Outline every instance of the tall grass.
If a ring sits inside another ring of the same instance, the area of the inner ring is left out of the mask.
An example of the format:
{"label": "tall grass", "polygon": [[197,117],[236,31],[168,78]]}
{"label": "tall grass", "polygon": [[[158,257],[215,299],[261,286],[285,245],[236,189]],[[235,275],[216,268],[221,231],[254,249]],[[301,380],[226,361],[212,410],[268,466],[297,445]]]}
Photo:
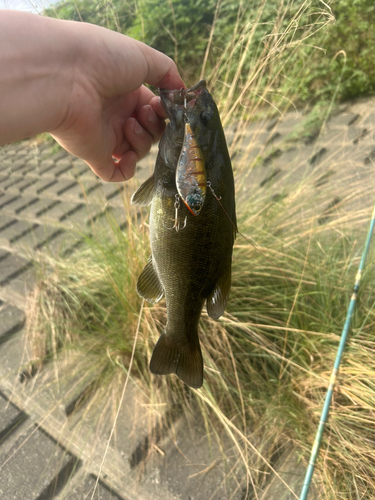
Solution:
{"label": "tall grass", "polygon": [[[28,330],[35,349],[35,363],[42,364],[57,358],[63,350],[77,351],[77,369],[90,370],[95,388],[90,406],[94,408],[107,393],[103,388],[110,386],[118,403],[125,376],[131,376],[155,405],[163,404],[172,410],[182,406],[187,414],[199,410],[210,432],[220,442],[220,428],[225,430],[240,461],[236,471],[249,498],[260,498],[277,456],[292,443],[305,461],[311,447],[360,256],[361,238],[371,210],[360,206],[346,213],[345,205],[359,189],[364,197],[372,188],[360,184],[353,172],[333,192],[330,187],[317,190],[314,185],[325,170],[317,168],[297,182],[294,169],[274,184],[272,193],[284,194],[277,199],[272,197],[268,185],[249,192],[246,178],[252,167],[255,137],[245,145],[243,132],[254,117],[283,116],[293,105],[295,85],[291,81],[287,93],[277,91],[280,81],[288,78],[286,70],[290,56],[331,19],[330,9],[322,2],[314,9],[311,2],[299,3],[292,17],[286,21],[283,12],[293,9],[293,3],[280,2],[270,35],[259,45],[254,45],[265,1],[251,17],[243,22],[240,9],[233,38],[206,77],[220,108],[223,124],[237,124],[232,138],[231,151],[241,151],[235,158],[238,224],[240,231],[255,244],[256,248],[238,234],[234,249],[232,289],[227,311],[218,323],[202,313],[200,335],[205,365],[205,383],[201,390],[189,390],[174,376],[152,377],[147,368],[154,345],[166,322],[165,301],[153,306],[143,303],[136,293],[136,281],[149,255],[147,213],[138,214],[124,199],[124,210],[128,216],[126,229],[122,232],[111,218],[104,233],[94,226],[84,248],[67,259],[46,254],[42,258],[53,271],[41,279],[30,301]],[[374,342],[372,336],[374,318],[373,263],[371,259],[365,274],[350,339],[341,371],[316,475],[322,497],[326,499],[373,498],[375,490],[374,425],[373,413],[375,393]],[[333,194],[341,199],[324,225],[319,218]],[[135,331],[138,335],[134,359],[130,368]],[[214,30],[207,47],[208,55],[215,41]],[[233,75],[233,60],[237,69]]]}

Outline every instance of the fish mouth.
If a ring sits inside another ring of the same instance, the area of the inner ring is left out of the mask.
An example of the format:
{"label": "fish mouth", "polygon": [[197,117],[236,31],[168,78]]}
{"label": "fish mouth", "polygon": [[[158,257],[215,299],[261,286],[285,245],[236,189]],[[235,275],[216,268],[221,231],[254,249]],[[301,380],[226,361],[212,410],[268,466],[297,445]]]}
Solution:
{"label": "fish mouth", "polygon": [[159,94],[163,103],[165,108],[168,109],[172,107],[183,109],[186,105],[186,109],[190,110],[194,108],[197,97],[203,93],[206,89],[206,84],[205,80],[200,80],[197,84],[192,87],[188,89],[181,88],[181,89],[172,90],[161,88],[159,88]]}

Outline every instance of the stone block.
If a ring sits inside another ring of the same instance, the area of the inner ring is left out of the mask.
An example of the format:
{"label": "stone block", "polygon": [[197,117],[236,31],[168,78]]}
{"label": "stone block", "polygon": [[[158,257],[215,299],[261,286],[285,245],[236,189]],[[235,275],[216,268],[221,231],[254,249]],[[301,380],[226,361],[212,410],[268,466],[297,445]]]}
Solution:
{"label": "stone block", "polygon": [[15,200],[4,207],[4,211],[13,213],[17,214],[22,211],[26,209],[30,205],[37,202],[38,198],[35,196],[23,196],[21,197],[15,199]]}
{"label": "stone block", "polygon": [[72,188],[77,185],[76,181],[72,179],[59,179],[58,182],[53,185],[46,190],[46,194],[47,194],[54,197],[62,197],[66,191],[70,190]]}
{"label": "stone block", "polygon": [[25,321],[25,317],[24,312],[19,309],[11,304],[3,304],[0,308],[0,343],[10,335],[20,330],[23,326]]}
{"label": "stone block", "polygon": [[177,498],[181,498],[185,500],[199,500],[211,498],[217,500],[241,500],[245,498],[244,493],[246,486],[246,475],[241,468],[241,460],[233,444],[223,430],[218,438],[219,442],[212,436],[208,436],[202,417],[197,416],[194,421],[188,421],[184,416],[173,426],[157,444],[157,448],[149,450],[146,464],[142,464],[146,469],[144,485],[161,485],[165,487]]}
{"label": "stone block", "polygon": [[12,296],[12,300],[16,300],[20,307],[24,306],[25,302],[25,298],[27,294],[29,294],[34,287],[36,280],[36,272],[34,268],[31,263],[26,268],[22,270],[22,269],[6,281],[6,285],[3,288],[3,296],[7,298]]}
{"label": "stone block", "polygon": [[[92,496],[96,482],[95,476],[91,475],[86,475],[80,483],[68,488],[66,492],[63,492],[61,496],[61,500],[82,500],[86,498],[88,499]],[[102,481],[99,482],[95,491],[94,498],[96,500],[125,500],[121,497]]]}
{"label": "stone block", "polygon": [[7,205],[19,198],[20,197],[16,194],[3,194],[0,199],[0,209],[2,209]]}
{"label": "stone block", "polygon": [[55,162],[51,159],[49,158],[42,161],[41,161],[40,165],[38,169],[38,173],[41,175],[45,176],[49,176],[49,172],[55,167]]}
{"label": "stone block", "polygon": [[48,212],[48,210],[60,202],[57,200],[50,199],[46,198],[42,199],[41,200],[40,197],[36,203],[32,205],[27,207],[27,210],[24,211],[22,215],[23,217],[27,217],[31,219],[35,219],[42,216],[44,213]]}
{"label": "stone block", "polygon": [[48,241],[61,232],[61,229],[52,226],[44,225],[38,225],[34,230],[27,233],[21,237],[17,239],[14,245],[20,249],[24,249],[26,253],[31,249],[41,249]]}
{"label": "stone block", "polygon": [[52,221],[56,223],[63,219],[67,218],[67,215],[77,210],[81,207],[81,204],[74,203],[64,202],[59,201],[57,204],[53,205],[50,209],[45,211],[44,213],[39,215],[46,221]]}
{"label": "stone block", "polygon": [[[276,471],[289,487],[289,488],[273,473],[272,478],[260,497],[259,500],[293,500],[300,495],[305,475],[307,465],[300,460],[296,449],[291,449],[293,450],[286,451],[279,460],[275,467]],[[316,500],[321,497],[318,495],[318,491],[316,487],[311,487],[309,494],[309,500]]]}
{"label": "stone block", "polygon": [[34,224],[30,222],[23,220],[19,220],[14,224],[10,225],[5,229],[0,232],[0,244],[4,246],[8,246],[12,243],[16,241],[33,228]]}
{"label": "stone block", "polygon": [[11,187],[24,180],[24,178],[20,176],[11,175],[7,180],[6,180],[2,182],[1,187],[4,190],[6,190]]}
{"label": "stone block", "polygon": [[25,435],[20,436],[7,453],[0,456],[0,462],[3,466],[0,477],[0,498],[16,500],[45,500],[50,499],[64,487],[79,464],[78,460],[71,454],[58,445],[53,439],[39,428],[32,426]]}
{"label": "stone block", "polygon": [[23,412],[10,402],[0,392],[0,446],[12,433],[27,417],[24,412]]}
{"label": "stone block", "polygon": [[9,281],[12,277],[17,275],[26,270],[30,265],[30,261],[20,256],[11,253],[7,253],[7,255],[1,260],[0,265],[0,285],[3,285]]}
{"label": "stone block", "polygon": [[69,189],[64,190],[64,192],[59,194],[60,198],[69,199],[80,201],[84,200],[86,192],[97,186],[98,184],[96,180],[94,181],[85,180],[71,185]]}
{"label": "stone block", "polygon": [[18,221],[15,217],[11,216],[8,216],[4,214],[2,214],[0,218],[0,239],[1,237],[1,232],[10,226],[17,223]]}
{"label": "stone block", "polygon": [[37,177],[26,177],[20,182],[14,185],[9,188],[9,192],[21,193],[22,192],[28,187],[35,183],[40,179]]}
{"label": "stone block", "polygon": [[56,180],[55,178],[45,178],[38,181],[34,184],[24,189],[24,192],[28,194],[32,193],[33,194],[39,194],[44,193],[45,190],[58,182]]}

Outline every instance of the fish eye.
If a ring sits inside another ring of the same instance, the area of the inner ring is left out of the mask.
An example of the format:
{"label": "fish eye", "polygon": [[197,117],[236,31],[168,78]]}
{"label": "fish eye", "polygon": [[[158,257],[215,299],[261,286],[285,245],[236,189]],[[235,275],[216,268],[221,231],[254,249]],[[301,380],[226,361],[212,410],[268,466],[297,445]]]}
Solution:
{"label": "fish eye", "polygon": [[198,203],[194,205],[194,210],[197,212],[199,212],[201,209],[202,208],[200,204]]}
{"label": "fish eye", "polygon": [[208,123],[211,119],[213,115],[213,114],[210,109],[205,109],[200,115],[202,123],[207,125]]}

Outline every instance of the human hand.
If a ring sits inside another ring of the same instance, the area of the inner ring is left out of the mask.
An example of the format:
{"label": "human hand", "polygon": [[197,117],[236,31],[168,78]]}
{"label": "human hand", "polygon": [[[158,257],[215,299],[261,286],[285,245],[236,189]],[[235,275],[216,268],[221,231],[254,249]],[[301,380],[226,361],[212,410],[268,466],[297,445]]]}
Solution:
{"label": "human hand", "polygon": [[143,83],[173,89],[184,86],[174,63],[170,58],[140,42],[115,32],[90,24],[58,20],[15,11],[0,10],[0,145],[23,139],[44,132],[49,132],[68,151],[86,161],[96,174],[104,180],[117,182],[126,180],[134,175],[136,161],[145,156],[153,143],[159,139],[164,129],[166,116],[158,98]]}
{"label": "human hand", "polygon": [[74,70],[75,74],[65,118],[56,130],[51,131],[52,136],[67,150],[85,160],[97,175],[107,181],[117,182],[130,179],[134,174],[137,161],[146,155],[154,142],[159,140],[164,130],[166,116],[159,99],[143,83],[145,82],[156,86],[174,89],[184,86],[173,61],[163,54],[143,44],[121,34],[89,24],[71,23],[69,27],[74,33],[81,48],[75,62]]}

